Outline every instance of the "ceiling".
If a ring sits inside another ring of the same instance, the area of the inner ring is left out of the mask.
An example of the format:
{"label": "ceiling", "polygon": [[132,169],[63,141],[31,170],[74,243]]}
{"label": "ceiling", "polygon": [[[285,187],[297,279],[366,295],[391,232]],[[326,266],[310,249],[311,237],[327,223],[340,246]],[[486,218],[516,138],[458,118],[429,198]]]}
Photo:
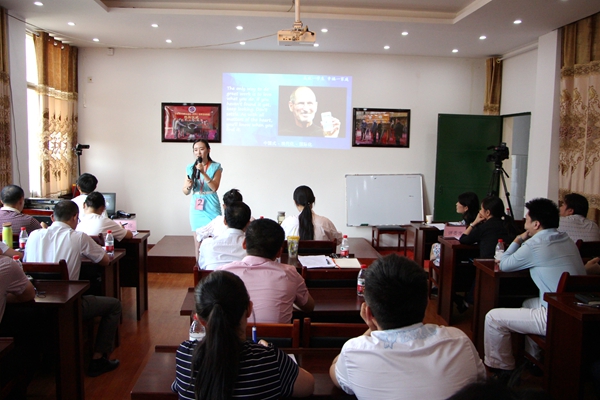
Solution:
{"label": "ceiling", "polygon": [[[596,0],[303,0],[299,6],[301,23],[316,33],[318,47],[306,46],[283,47],[278,45],[276,34],[278,30],[292,29],[295,17],[293,0],[177,0],[39,0],[45,5],[36,7],[33,0],[0,0],[0,5],[9,10],[12,16],[26,21],[30,30],[45,30],[60,39],[80,47],[206,49],[295,51],[464,57],[485,57],[505,54],[536,43],[538,37],[562,26],[600,11],[600,1]],[[523,21],[518,26],[513,23],[517,18]],[[239,25],[243,26],[243,30],[235,29]],[[150,24],[159,24],[153,29]],[[329,31],[322,33],[324,27]]]}

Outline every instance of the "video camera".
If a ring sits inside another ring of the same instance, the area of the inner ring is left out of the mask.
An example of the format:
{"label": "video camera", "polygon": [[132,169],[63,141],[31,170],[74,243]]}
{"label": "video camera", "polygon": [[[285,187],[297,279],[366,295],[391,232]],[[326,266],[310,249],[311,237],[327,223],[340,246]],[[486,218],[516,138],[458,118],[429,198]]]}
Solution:
{"label": "video camera", "polygon": [[494,152],[486,157],[486,162],[494,162],[497,166],[501,166],[503,161],[509,158],[509,149],[504,141],[498,146],[490,146],[486,148],[489,150],[494,150]]}

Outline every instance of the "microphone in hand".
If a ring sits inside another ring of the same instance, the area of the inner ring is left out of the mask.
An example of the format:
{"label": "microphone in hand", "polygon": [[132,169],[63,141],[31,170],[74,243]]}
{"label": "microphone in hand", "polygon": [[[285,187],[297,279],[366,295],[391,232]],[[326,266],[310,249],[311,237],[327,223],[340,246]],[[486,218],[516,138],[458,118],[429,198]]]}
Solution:
{"label": "microphone in hand", "polygon": [[199,169],[197,167],[202,164],[202,157],[198,157],[195,163],[194,168],[194,178],[196,179],[200,179],[201,173]]}

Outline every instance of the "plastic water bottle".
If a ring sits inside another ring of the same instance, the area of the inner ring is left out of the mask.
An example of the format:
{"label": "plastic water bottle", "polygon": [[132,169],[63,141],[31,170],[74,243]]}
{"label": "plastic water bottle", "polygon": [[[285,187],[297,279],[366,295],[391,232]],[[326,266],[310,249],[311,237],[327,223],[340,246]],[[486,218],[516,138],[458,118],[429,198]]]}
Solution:
{"label": "plastic water bottle", "polygon": [[365,282],[365,278],[367,266],[366,264],[361,264],[361,268],[358,275],[357,280],[357,295],[362,297],[364,294]]}
{"label": "plastic water bottle", "polygon": [[22,251],[24,251],[28,238],[28,234],[25,227],[21,227],[21,230],[19,236],[19,249]]}
{"label": "plastic water bottle", "polygon": [[23,268],[23,266],[21,260],[20,262],[20,257],[18,255],[14,255],[13,257],[13,261],[14,261],[20,265],[18,266],[20,266],[22,270]]}
{"label": "plastic water bottle", "polygon": [[105,239],[105,248],[106,252],[109,256],[113,256],[114,254],[114,238],[111,230],[108,230]]}
{"label": "plastic water bottle", "polygon": [[501,260],[505,250],[504,246],[503,239],[498,239],[498,242],[495,248],[495,257],[494,257],[497,262],[501,262],[499,261]]}
{"label": "plastic water bottle", "polygon": [[343,235],[343,239],[340,246],[340,257],[345,258],[349,258],[349,249],[350,249],[348,240],[347,235]]}
{"label": "plastic water bottle", "polygon": [[194,319],[191,325],[190,324],[189,336],[189,340],[192,341],[197,341],[202,340],[202,339],[205,335],[205,329],[203,325],[198,321]]}

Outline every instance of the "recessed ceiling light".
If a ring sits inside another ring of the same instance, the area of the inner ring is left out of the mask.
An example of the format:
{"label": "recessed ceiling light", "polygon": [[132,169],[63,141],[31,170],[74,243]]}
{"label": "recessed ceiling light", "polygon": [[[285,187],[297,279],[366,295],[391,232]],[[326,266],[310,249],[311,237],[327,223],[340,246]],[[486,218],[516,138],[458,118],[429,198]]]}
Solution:
{"label": "recessed ceiling light", "polygon": [[33,5],[39,6],[43,6],[43,3],[39,1],[37,1],[33,3],[35,4]]}
{"label": "recessed ceiling light", "polygon": [[68,22],[68,25],[70,26],[74,26],[77,25],[73,22]]}
{"label": "recessed ceiling light", "polygon": [[389,45],[385,45],[384,48],[385,50],[389,50],[390,48],[390,46]]}
{"label": "recessed ceiling light", "polygon": [[241,40],[240,45],[242,45],[242,46],[246,44],[246,42],[242,41]]}
{"label": "recessed ceiling light", "polygon": [[481,40],[485,40],[487,37],[484,35],[483,35],[478,38]]}
{"label": "recessed ceiling light", "polygon": [[154,23],[150,25],[152,26],[150,27],[157,28],[160,26],[158,24]]}
{"label": "recessed ceiling light", "polygon": [[453,49],[452,51],[453,53],[457,53],[458,51],[458,49]]}
{"label": "recessed ceiling light", "polygon": [[327,28],[323,28],[322,27],[321,32],[326,33],[328,32],[328,29]]}
{"label": "recessed ceiling light", "polygon": [[518,24],[517,25],[522,23],[523,22],[519,19],[518,19],[514,21],[514,24]]}
{"label": "recessed ceiling light", "polygon": [[313,46],[315,47],[319,47],[319,44],[318,43],[314,43]]}
{"label": "recessed ceiling light", "polygon": [[170,39],[166,39],[166,43],[172,43],[172,40]]}
{"label": "recessed ceiling light", "polygon": [[408,32],[407,31],[403,31],[402,34],[402,36],[407,36],[408,34]]}
{"label": "recessed ceiling light", "polygon": [[95,42],[98,42],[101,41],[97,38],[96,38],[91,39]]}
{"label": "recessed ceiling light", "polygon": [[243,30],[243,26],[239,25],[235,27],[237,28],[235,29],[239,30]]}

